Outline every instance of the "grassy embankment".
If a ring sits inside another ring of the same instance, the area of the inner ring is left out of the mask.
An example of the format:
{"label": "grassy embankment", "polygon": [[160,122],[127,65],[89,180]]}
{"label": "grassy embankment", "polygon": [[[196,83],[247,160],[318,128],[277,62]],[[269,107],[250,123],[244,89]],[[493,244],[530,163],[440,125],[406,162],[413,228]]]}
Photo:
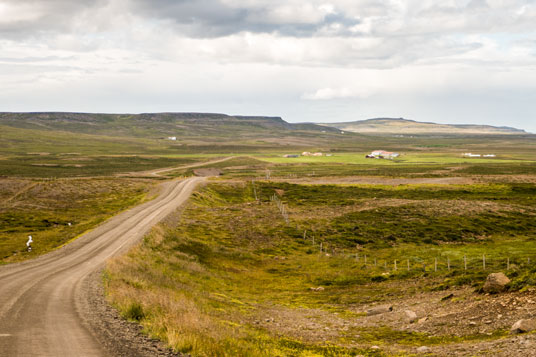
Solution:
{"label": "grassy embankment", "polygon": [[[410,352],[412,346],[441,344],[497,338],[504,335],[504,330],[497,329],[487,333],[457,333],[439,334],[416,332],[396,325],[370,326],[362,323],[362,305],[409,296],[418,291],[434,291],[460,285],[472,285],[478,289],[487,274],[495,269],[505,270],[507,257],[511,259],[512,290],[536,284],[535,268],[526,263],[529,257],[536,262],[535,211],[536,187],[532,184],[500,184],[441,186],[320,186],[265,182],[255,183],[259,202],[255,201],[251,182],[229,183],[214,183],[196,193],[180,217],[159,226],[128,254],[111,262],[106,273],[107,291],[111,302],[128,318],[140,321],[148,333],[167,342],[178,351],[200,355],[381,355],[378,351],[369,349],[373,344]],[[275,192],[288,207],[290,222],[286,223],[269,197]],[[488,257],[486,270],[481,268],[482,253]],[[468,256],[468,271],[463,268],[463,255]],[[399,262],[398,270],[394,269],[394,260]],[[433,267],[436,258],[438,262],[437,272]],[[447,270],[447,258],[452,268]],[[311,287],[323,287],[318,292]],[[409,259],[410,271],[405,268]]]}
{"label": "grassy embankment", "polygon": [[[66,243],[121,211],[140,203],[147,197],[151,184],[140,180],[103,178],[99,179],[59,179],[55,180],[3,178],[0,182],[0,264],[28,259],[52,250]],[[32,253],[27,253],[25,243],[29,234],[34,238],[33,249]]]}

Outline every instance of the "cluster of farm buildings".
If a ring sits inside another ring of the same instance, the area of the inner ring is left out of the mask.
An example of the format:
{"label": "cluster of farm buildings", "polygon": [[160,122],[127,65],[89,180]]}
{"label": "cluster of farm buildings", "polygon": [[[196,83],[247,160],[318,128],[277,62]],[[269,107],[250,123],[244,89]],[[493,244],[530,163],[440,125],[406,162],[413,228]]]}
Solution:
{"label": "cluster of farm buildings", "polygon": [[467,153],[463,153],[462,156],[465,157],[479,157],[492,158],[497,156],[494,154],[479,154]]}
{"label": "cluster of farm buildings", "polygon": [[386,159],[393,159],[399,157],[400,155],[399,153],[386,151],[382,150],[374,150],[376,151],[372,151],[371,154],[366,155],[365,157],[367,158]]}
{"label": "cluster of farm buildings", "polygon": [[321,152],[313,152],[315,153],[309,152],[303,152],[300,154],[289,154],[283,155],[283,157],[288,158],[296,158],[302,156],[323,157],[321,156],[332,156],[332,154],[325,154]]}

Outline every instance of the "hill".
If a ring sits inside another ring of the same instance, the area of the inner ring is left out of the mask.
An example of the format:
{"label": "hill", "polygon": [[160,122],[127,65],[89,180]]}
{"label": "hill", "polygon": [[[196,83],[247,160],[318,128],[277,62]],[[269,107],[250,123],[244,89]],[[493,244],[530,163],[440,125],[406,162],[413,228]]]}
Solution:
{"label": "hill", "polygon": [[349,122],[320,124],[327,126],[350,132],[369,134],[436,134],[459,135],[514,135],[527,134],[524,130],[503,126],[499,127],[487,125],[457,124],[440,124],[429,122],[421,122],[400,118],[375,118],[373,119]]}
{"label": "hill", "polygon": [[279,117],[249,116],[234,116],[222,114],[206,113],[155,113],[133,114],[101,114],[57,112],[37,112],[35,113],[0,113],[0,125],[4,125],[18,128],[54,131],[63,131],[97,135],[131,137],[156,138],[172,136],[179,137],[223,137],[228,136],[235,137],[239,134],[243,137],[273,133],[281,134],[282,133],[302,130],[309,131],[338,131],[332,128],[326,128],[315,124],[305,125],[288,123]]}

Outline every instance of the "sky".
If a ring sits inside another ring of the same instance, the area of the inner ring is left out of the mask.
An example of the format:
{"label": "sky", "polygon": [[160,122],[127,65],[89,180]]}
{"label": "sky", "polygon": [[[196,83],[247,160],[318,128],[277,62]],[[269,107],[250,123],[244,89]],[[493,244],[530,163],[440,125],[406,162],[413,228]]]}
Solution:
{"label": "sky", "polygon": [[122,113],[158,112],[212,112],[232,114],[280,116],[290,122],[338,122],[380,117],[398,117],[443,123],[471,123],[518,127],[536,133],[536,0],[384,0],[84,0],[0,0],[0,111],[66,111]]}

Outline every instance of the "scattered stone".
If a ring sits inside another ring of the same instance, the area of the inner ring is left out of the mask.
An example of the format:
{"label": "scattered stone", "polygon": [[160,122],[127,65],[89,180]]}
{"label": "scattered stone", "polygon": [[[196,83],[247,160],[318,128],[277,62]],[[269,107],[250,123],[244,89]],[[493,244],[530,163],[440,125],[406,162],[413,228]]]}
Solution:
{"label": "scattered stone", "polygon": [[419,324],[426,322],[428,319],[428,317],[423,317],[424,318],[420,318],[418,321]]}
{"label": "scattered stone", "polygon": [[468,323],[470,324],[468,325],[475,326],[478,324],[476,322],[472,321]]}
{"label": "scattered stone", "polygon": [[511,327],[510,332],[514,334],[519,333],[523,333],[530,332],[534,330],[536,330],[536,319],[521,319],[523,320],[519,320]]}
{"label": "scattered stone", "polygon": [[441,298],[441,301],[446,301],[454,297],[454,294],[452,293],[448,295]]}
{"label": "scattered stone", "polygon": [[371,346],[370,349],[377,350],[381,349],[380,348],[379,346],[373,345],[375,346]]}
{"label": "scattered stone", "polygon": [[381,314],[386,313],[393,311],[393,307],[390,305],[380,305],[382,306],[377,306],[370,309],[366,311],[367,315],[369,316]]}
{"label": "scattered stone", "polygon": [[325,289],[325,288],[321,286],[319,287],[310,287],[310,290],[313,291],[324,291]]}
{"label": "scattered stone", "polygon": [[405,310],[406,317],[407,317],[410,323],[413,323],[417,321],[418,319],[417,315],[414,311],[410,310]]}
{"label": "scattered stone", "polygon": [[426,346],[422,346],[418,348],[417,347],[417,352],[420,353],[426,353],[430,352],[430,348]]}
{"label": "scattered stone", "polygon": [[485,293],[497,293],[501,292],[505,290],[508,283],[510,283],[510,280],[504,273],[501,272],[489,274],[484,285],[483,289]]}

